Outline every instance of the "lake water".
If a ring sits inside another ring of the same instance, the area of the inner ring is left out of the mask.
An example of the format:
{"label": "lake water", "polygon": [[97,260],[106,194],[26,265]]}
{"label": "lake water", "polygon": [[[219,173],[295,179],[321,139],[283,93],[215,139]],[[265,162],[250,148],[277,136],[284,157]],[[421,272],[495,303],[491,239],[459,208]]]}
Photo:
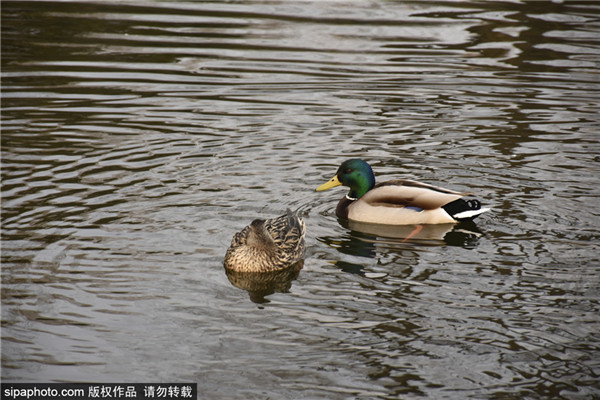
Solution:
{"label": "lake water", "polygon": [[[600,399],[600,6],[592,2],[446,2],[442,1],[222,2],[7,2],[2,3],[2,378],[3,382],[197,382],[201,399]],[[313,189],[332,177],[341,161],[356,156],[370,161],[379,181],[401,176],[476,194],[492,211],[477,219],[475,225],[423,232],[423,236],[406,239],[406,233],[356,227],[337,220],[333,210],[346,189],[317,193]],[[302,270],[269,288],[252,289],[252,283],[225,275],[222,259],[234,233],[255,219],[271,217],[297,209],[307,224],[307,251]]]}

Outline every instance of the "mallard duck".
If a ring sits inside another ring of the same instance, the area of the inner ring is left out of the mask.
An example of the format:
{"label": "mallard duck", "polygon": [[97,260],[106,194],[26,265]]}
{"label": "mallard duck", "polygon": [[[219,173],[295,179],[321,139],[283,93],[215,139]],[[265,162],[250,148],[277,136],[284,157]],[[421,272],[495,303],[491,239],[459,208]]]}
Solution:
{"label": "mallard duck", "polygon": [[242,272],[269,272],[283,269],[293,265],[302,259],[305,247],[305,225],[302,219],[288,210],[288,213],[276,218],[268,219],[257,219],[233,236],[232,242],[226,253],[224,264],[227,270]]}
{"label": "mallard duck", "polygon": [[341,218],[353,221],[378,224],[395,225],[410,225],[455,223],[465,220],[470,220],[490,209],[481,207],[479,200],[472,199],[468,200],[462,199],[469,193],[462,193],[410,180],[393,180],[375,184],[375,178],[372,169],[368,163],[360,159],[351,159],[343,162],[332,179],[320,186],[315,190],[322,191],[341,185],[347,186],[351,189],[348,194],[340,200],[336,208],[336,215]]}

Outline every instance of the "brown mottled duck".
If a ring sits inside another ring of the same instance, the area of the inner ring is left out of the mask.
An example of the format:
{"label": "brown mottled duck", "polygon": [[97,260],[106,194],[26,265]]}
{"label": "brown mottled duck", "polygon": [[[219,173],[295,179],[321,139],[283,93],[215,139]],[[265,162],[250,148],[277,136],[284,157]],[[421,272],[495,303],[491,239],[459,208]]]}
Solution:
{"label": "brown mottled duck", "polygon": [[226,253],[224,263],[226,270],[241,272],[269,272],[284,269],[302,260],[305,248],[305,225],[302,219],[288,210],[288,213],[273,219],[257,219],[233,236],[232,242]]}

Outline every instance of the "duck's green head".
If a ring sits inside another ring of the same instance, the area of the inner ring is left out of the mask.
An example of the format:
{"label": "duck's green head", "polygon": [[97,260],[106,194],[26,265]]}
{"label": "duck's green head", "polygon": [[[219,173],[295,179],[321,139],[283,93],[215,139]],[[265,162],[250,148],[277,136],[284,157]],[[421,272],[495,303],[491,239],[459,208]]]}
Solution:
{"label": "duck's green head", "polygon": [[331,180],[320,186],[315,190],[322,191],[341,185],[350,187],[350,191],[347,196],[352,199],[357,199],[361,197],[374,187],[375,183],[375,177],[369,164],[361,159],[351,159],[343,162],[337,171],[335,176]]}

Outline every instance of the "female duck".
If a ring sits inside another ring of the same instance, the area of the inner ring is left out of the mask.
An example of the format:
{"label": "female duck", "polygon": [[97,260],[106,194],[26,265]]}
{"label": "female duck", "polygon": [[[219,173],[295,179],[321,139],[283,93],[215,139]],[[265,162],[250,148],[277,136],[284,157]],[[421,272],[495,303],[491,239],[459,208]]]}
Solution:
{"label": "female duck", "polygon": [[468,194],[437,187],[410,180],[393,180],[381,183],[375,185],[375,178],[369,163],[359,159],[351,159],[342,163],[334,177],[326,183],[318,187],[316,191],[323,191],[341,185],[350,187],[350,192],[343,198],[339,202],[336,209],[336,215],[341,218],[360,222],[391,225],[434,224],[456,223],[465,220],[470,220],[490,209],[482,207],[478,200],[464,200],[462,197]]}
{"label": "female duck", "polygon": [[301,218],[288,211],[288,213],[279,217],[265,220],[259,219],[254,220],[251,224],[234,235],[231,245],[226,252],[224,265],[227,270],[241,272],[270,272],[284,269],[298,262],[302,259],[305,247],[305,225]]}

